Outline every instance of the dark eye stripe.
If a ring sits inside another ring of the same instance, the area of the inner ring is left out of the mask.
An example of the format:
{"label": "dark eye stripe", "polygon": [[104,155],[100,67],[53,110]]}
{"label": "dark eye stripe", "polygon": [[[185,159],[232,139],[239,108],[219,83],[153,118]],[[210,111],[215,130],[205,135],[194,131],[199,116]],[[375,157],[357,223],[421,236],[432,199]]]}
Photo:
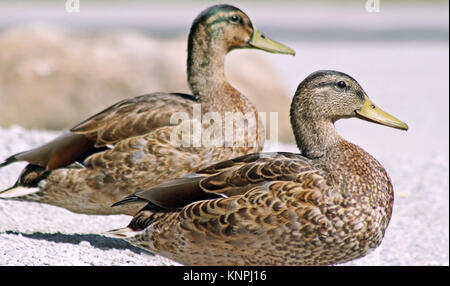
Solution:
{"label": "dark eye stripe", "polygon": [[314,88],[320,88],[334,86],[334,83],[329,84],[331,83],[329,82],[324,81],[319,83],[318,83],[314,85]]}

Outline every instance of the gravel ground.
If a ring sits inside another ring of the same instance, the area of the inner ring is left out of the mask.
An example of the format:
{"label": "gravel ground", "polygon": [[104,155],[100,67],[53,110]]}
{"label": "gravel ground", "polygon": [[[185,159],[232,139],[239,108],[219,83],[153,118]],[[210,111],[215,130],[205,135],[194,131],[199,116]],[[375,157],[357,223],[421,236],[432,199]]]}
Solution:
{"label": "gravel ground", "polygon": [[[125,226],[131,218],[123,215],[102,216],[75,214],[64,209],[44,204],[25,202],[0,200],[0,265],[178,265],[167,259],[136,248],[123,241],[102,236],[101,232]],[[449,167],[448,155],[424,153],[413,157],[407,156],[398,156],[383,158],[382,162],[390,174],[396,193],[393,216],[382,245],[366,257],[343,265],[449,265],[449,181],[448,177]],[[0,159],[12,154],[45,142],[56,136],[55,132],[30,131],[17,126],[6,129],[0,129]],[[14,182],[24,163],[16,163],[0,170],[0,189],[6,188]],[[283,146],[279,145],[279,149],[295,152],[296,147],[291,145]]]}

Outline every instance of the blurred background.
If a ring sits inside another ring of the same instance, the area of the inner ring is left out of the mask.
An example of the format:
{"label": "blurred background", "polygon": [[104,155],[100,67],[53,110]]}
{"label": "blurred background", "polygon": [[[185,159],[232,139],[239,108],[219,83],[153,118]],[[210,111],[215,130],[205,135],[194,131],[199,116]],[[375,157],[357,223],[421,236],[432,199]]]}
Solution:
{"label": "blurred background", "polygon": [[[394,145],[414,152],[426,149],[447,151],[449,130],[448,1],[353,0],[332,1],[227,1],[245,11],[260,30],[268,36],[297,50],[296,57],[271,54],[253,50],[235,50],[227,56],[226,71],[230,82],[251,99],[260,111],[279,111],[279,141],[294,142],[288,116],[290,99],[300,81],[312,72],[321,69],[335,69],[349,74],[357,79],[376,104],[409,124],[410,130],[405,133],[355,120],[342,120],[337,125],[344,137],[382,155]],[[0,127],[18,125],[28,128],[60,130],[69,128],[87,117],[124,98],[157,91],[189,92],[186,80],[186,43],[190,25],[199,12],[218,1],[109,1],[65,0],[17,1],[1,0],[0,5]],[[380,138],[389,139],[389,144],[380,144]]]}

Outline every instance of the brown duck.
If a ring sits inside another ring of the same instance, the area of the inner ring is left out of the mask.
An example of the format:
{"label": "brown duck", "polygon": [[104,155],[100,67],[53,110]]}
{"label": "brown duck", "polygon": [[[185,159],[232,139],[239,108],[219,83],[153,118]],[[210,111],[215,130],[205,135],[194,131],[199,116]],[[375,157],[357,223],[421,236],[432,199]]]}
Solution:
{"label": "brown duck", "polygon": [[[1,167],[17,161],[25,161],[29,163],[22,172],[14,186],[0,193],[0,198],[10,198],[45,203],[63,207],[77,213],[100,214],[109,214],[122,213],[133,215],[141,208],[137,205],[111,208],[111,204],[143,188],[147,188],[205,167],[212,163],[248,153],[261,151],[264,143],[264,127],[260,124],[255,107],[241,94],[227,82],[224,72],[225,55],[234,48],[254,48],[281,54],[296,54],[293,50],[264,36],[254,27],[246,14],[237,8],[229,5],[217,5],[206,9],[194,20],[189,34],[187,68],[188,81],[193,95],[174,93],[154,93],[123,100],[84,121],[45,145],[9,157],[0,166]],[[214,147],[176,145],[172,144],[171,137],[177,125],[171,123],[171,116],[178,112],[192,116],[194,104],[201,104],[201,112],[215,111],[223,117],[225,112],[253,113],[256,117],[255,124],[256,132],[255,145],[243,144],[238,147]]]}
{"label": "brown duck", "polygon": [[127,228],[110,231],[107,235],[122,238],[135,245],[187,265],[325,265],[341,263],[364,256],[380,244],[391,217],[394,197],[392,184],[385,170],[378,161],[359,147],[343,139],[335,129],[334,124],[338,119],[356,117],[407,131],[407,125],[384,112],[372,103],[356,80],[345,74],[335,71],[319,71],[310,75],[299,85],[291,105],[291,121],[297,144],[302,154],[284,153],[260,153],[250,154],[218,163],[195,173],[131,195],[115,205],[144,201],[148,203],[133,219]]}

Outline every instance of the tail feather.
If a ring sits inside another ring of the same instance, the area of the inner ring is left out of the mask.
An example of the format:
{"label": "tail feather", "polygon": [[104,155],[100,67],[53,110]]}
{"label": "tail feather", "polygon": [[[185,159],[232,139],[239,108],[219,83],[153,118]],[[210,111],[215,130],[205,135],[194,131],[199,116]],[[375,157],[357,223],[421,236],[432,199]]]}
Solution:
{"label": "tail feather", "polygon": [[125,227],[123,228],[112,230],[102,233],[105,236],[115,238],[125,239],[133,237],[139,233],[140,232],[136,231],[129,227]]}
{"label": "tail feather", "polygon": [[0,194],[2,194],[11,190],[17,187],[16,183],[15,185],[12,186],[8,188],[1,191],[0,190]]}
{"label": "tail feather", "polygon": [[1,199],[5,199],[19,197],[27,195],[38,192],[41,189],[38,187],[26,187],[14,185],[15,186],[13,186],[2,191],[0,191],[0,197]]}

